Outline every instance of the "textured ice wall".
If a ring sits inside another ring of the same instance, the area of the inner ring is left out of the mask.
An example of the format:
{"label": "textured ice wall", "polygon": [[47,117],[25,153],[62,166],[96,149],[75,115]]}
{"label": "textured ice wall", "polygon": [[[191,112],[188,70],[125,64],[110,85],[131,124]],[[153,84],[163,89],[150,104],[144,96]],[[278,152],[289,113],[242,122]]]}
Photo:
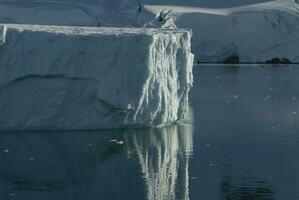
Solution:
{"label": "textured ice wall", "polygon": [[0,33],[0,129],[81,129],[114,128],[133,126],[156,126],[170,123],[182,118],[186,112],[188,101],[188,93],[192,83],[192,71],[193,55],[190,51],[190,32],[185,30],[149,29],[109,28],[91,28],[21,25],[6,24],[1,26]]}

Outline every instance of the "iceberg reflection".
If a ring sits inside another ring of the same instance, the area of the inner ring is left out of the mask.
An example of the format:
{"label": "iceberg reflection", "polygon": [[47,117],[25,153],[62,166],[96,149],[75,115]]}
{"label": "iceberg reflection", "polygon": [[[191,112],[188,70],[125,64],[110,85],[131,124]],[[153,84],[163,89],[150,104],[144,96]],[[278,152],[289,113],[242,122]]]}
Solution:
{"label": "iceberg reflection", "polygon": [[189,199],[189,159],[192,154],[193,148],[193,139],[192,141],[193,131],[191,125],[174,125],[168,127],[146,131],[138,130],[133,130],[131,134],[126,134],[126,142],[130,143],[128,150],[128,155],[136,154],[140,163],[143,176],[146,183],[147,200],[166,199]]}
{"label": "iceberg reflection", "polygon": [[0,194],[6,199],[13,195],[16,199],[27,196],[23,199],[37,200],[70,199],[74,200],[91,199],[150,199],[189,199],[188,178],[189,157],[193,152],[192,133],[192,125],[175,125],[159,129],[112,130],[100,131],[56,131],[24,132],[0,132]]}

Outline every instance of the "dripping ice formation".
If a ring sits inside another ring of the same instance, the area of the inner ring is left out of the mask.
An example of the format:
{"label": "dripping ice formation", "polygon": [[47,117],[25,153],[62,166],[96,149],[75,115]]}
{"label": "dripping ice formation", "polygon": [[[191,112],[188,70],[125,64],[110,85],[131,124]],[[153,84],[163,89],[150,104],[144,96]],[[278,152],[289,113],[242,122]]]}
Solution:
{"label": "dripping ice formation", "polygon": [[193,81],[192,73],[193,55],[190,50],[190,41],[191,33],[183,29],[172,30],[164,29],[102,28],[72,27],[29,25],[2,24],[0,31],[0,111],[0,128],[5,130],[14,129],[87,129],[118,128],[132,126],[148,127],[168,124],[183,118],[187,110],[188,100],[188,93]]}

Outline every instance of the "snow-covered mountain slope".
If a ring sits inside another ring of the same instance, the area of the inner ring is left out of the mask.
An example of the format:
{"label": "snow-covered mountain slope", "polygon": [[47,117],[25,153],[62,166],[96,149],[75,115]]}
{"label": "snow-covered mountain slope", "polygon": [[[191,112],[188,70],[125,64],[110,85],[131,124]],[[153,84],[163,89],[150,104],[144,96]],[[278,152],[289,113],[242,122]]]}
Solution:
{"label": "snow-covered mountain slope", "polygon": [[[299,62],[299,54],[298,50],[299,42],[299,5],[293,0],[278,0],[264,3],[257,3],[249,5],[227,8],[226,4],[218,7],[220,8],[212,8],[188,6],[182,6],[178,1],[172,2],[168,1],[170,5],[144,5],[145,9],[149,12],[155,14],[159,13],[163,9],[168,9],[172,11],[172,15],[176,20],[177,27],[184,28],[189,28],[193,30],[192,45],[193,51],[198,62],[222,62],[231,57],[239,57],[239,62],[264,62],[273,58],[287,58],[293,62]],[[185,5],[189,5],[187,2]]]}
{"label": "snow-covered mountain slope", "polygon": [[155,26],[150,25],[149,27],[169,27],[187,28],[193,30],[192,47],[196,57],[195,62],[222,62],[230,58],[244,62],[264,62],[276,58],[287,58],[293,62],[299,62],[299,56],[297,52],[297,47],[299,44],[299,6],[297,0],[220,0],[184,0],[186,1],[178,0],[4,0],[0,2],[0,23],[42,24],[51,25],[98,26],[127,27],[142,27],[152,21],[155,16],[163,9],[168,9],[172,11],[170,14],[175,19],[176,27],[171,20],[160,23],[158,20]]}
{"label": "snow-covered mountain slope", "polygon": [[0,23],[12,23],[29,24],[52,25],[66,25],[89,26],[136,26],[138,23],[139,6],[137,1],[133,0],[2,0],[0,3]]}
{"label": "snow-covered mountain slope", "polygon": [[195,7],[214,8],[227,8],[240,6],[249,5],[253,4],[267,2],[272,1],[274,0],[142,0],[143,3],[149,5],[165,5],[182,6]]}
{"label": "snow-covered mountain slope", "polygon": [[188,93],[192,83],[192,73],[193,55],[190,51],[190,32],[182,29],[175,30],[159,29],[107,28],[94,28],[7,24],[1,26],[0,31],[0,122],[0,129],[71,129],[114,128],[132,126],[154,126],[167,124],[182,118],[186,112],[188,103]]}

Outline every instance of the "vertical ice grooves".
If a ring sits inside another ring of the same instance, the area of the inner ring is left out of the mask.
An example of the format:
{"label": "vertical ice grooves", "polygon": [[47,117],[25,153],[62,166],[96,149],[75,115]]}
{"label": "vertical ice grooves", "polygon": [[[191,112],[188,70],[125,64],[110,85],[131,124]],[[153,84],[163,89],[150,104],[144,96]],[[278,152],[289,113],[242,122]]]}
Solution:
{"label": "vertical ice grooves", "polygon": [[188,94],[193,82],[192,70],[193,62],[193,56],[190,45],[191,33],[186,32],[184,33],[178,33],[168,34],[158,33],[153,36],[152,43],[149,48],[148,77],[145,83],[136,113],[135,112],[134,120],[141,120],[150,124],[166,124],[182,118],[186,113],[188,105]]}

